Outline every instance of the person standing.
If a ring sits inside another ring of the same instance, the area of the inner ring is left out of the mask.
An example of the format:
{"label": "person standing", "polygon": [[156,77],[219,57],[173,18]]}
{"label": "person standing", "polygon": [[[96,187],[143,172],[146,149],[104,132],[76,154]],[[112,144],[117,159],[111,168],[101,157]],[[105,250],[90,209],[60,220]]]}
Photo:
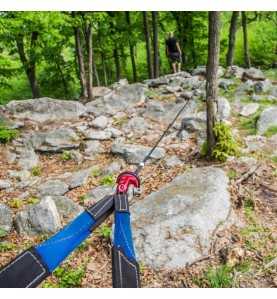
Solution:
{"label": "person standing", "polygon": [[182,71],[181,70],[182,55],[179,43],[175,37],[174,36],[173,32],[169,32],[168,37],[166,40],[166,54],[169,59],[171,63],[172,68],[174,73]]}

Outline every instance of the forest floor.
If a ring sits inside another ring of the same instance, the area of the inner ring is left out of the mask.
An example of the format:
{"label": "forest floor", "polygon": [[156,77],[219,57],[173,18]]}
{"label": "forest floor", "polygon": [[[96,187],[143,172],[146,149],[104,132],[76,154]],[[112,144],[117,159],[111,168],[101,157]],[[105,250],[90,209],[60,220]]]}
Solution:
{"label": "forest floor", "polygon": [[[225,170],[230,180],[230,192],[233,209],[238,217],[238,224],[233,226],[227,231],[217,232],[216,241],[208,256],[178,271],[155,271],[142,264],[140,264],[142,287],[277,287],[277,248],[276,244],[277,234],[277,177],[276,162],[266,155],[252,155],[257,161],[256,167],[250,169],[232,160],[224,163],[208,162],[199,156],[195,140],[191,139],[185,149],[177,152],[173,150],[172,154],[177,154],[184,162],[183,166],[178,166],[168,169],[160,162],[148,165],[142,170],[143,187],[142,198],[164,185],[186,169],[197,166],[214,165]],[[110,218],[77,249],[70,256],[41,286],[46,287],[111,287],[111,242],[105,231],[111,226],[112,218]],[[111,163],[111,155],[101,154],[94,160],[85,160],[80,166],[72,160],[64,161],[59,153],[52,155],[40,155],[41,172],[39,177],[46,178],[66,172],[71,172],[91,166],[103,167]],[[4,265],[24,249],[43,240],[47,236],[33,237],[22,237],[14,231],[6,237],[0,246],[0,265]],[[96,175],[91,176],[86,184],[69,192],[67,196],[79,204],[85,206],[89,205],[85,197],[89,190],[101,184],[101,177]],[[15,213],[29,203],[27,199],[22,205],[10,204],[20,195],[19,191],[8,192],[0,190],[0,203],[7,203]],[[16,166],[8,165],[4,158],[5,146],[0,145],[0,179],[7,179],[7,170],[16,169]],[[241,119],[237,114],[233,113],[231,121],[232,125],[238,129],[238,135],[245,135],[245,128],[240,127]],[[153,145],[153,141],[144,140],[144,144]],[[111,143],[107,141],[105,146],[109,147]]]}

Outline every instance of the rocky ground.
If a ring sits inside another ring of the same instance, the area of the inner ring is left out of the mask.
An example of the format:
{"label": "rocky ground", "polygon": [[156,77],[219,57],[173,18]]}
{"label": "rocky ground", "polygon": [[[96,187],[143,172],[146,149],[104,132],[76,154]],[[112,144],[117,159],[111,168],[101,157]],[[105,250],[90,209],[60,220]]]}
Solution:
{"label": "rocky ground", "polygon": [[[219,68],[219,94],[217,109],[217,119],[229,124],[240,146],[240,157],[231,157],[224,163],[205,161],[200,154],[205,137],[205,67],[198,67],[190,73],[184,72],[134,84],[122,80],[109,88],[103,87],[94,88],[95,100],[85,104],[74,101],[66,101],[44,98],[32,100],[12,101],[5,106],[0,106],[0,121],[20,133],[12,142],[0,146],[0,266],[4,264],[22,250],[54,233],[86,207],[112,192],[117,174],[123,170],[132,170],[142,159],[183,104],[189,100],[187,107],[142,171],[141,176],[143,186],[139,197],[134,197],[131,202],[133,232],[136,249],[141,268],[142,287],[277,287],[276,268],[277,263],[276,238],[277,184],[276,180],[277,144],[277,78],[265,76],[260,70],[252,68],[247,70],[234,66],[228,69]],[[42,286],[47,287],[111,287],[111,250],[110,236],[112,219],[109,219],[63,263]]]}

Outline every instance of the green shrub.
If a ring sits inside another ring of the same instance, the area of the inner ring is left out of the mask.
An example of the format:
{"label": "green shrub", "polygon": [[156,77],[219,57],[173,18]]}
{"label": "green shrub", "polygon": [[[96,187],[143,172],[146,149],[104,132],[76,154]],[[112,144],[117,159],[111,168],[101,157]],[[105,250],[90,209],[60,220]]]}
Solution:
{"label": "green shrub", "polygon": [[23,200],[18,198],[15,198],[11,200],[8,202],[8,205],[12,208],[18,209],[22,207],[24,205],[24,201]]}
{"label": "green shrub", "polygon": [[63,151],[61,155],[61,160],[64,161],[68,161],[72,159],[72,156],[70,152],[68,151]]}
{"label": "green shrub", "polygon": [[113,186],[115,183],[115,177],[112,175],[107,175],[103,177],[102,177],[100,181],[101,186],[102,185]]}
{"label": "green shrub", "polygon": [[7,234],[6,230],[5,230],[2,228],[0,228],[0,238],[5,237]]}
{"label": "green shrub", "polygon": [[[222,123],[216,123],[214,127],[214,132],[216,140],[216,143],[212,153],[212,158],[213,158],[219,161],[225,162],[229,156],[237,156],[239,152],[238,148],[238,144],[235,141],[232,135],[231,130],[226,124]],[[207,142],[204,142],[200,151],[201,156],[206,156],[208,151]]]}
{"label": "green shrub", "polygon": [[6,252],[11,250],[15,248],[15,245],[13,243],[7,242],[0,242],[0,252]]}
{"label": "green shrub", "polygon": [[67,267],[59,267],[54,271],[54,275],[57,279],[58,277],[58,287],[63,288],[71,288],[80,287],[82,279],[85,273],[83,266],[76,269],[74,269]]}
{"label": "green shrub", "polygon": [[40,167],[38,166],[36,166],[31,169],[31,174],[34,176],[40,176],[42,173],[42,171]]}
{"label": "green shrub", "polygon": [[0,124],[0,143],[7,143],[11,141],[18,136],[18,131],[14,129],[10,129],[5,125],[4,124]]}
{"label": "green shrub", "polygon": [[277,126],[272,126],[268,128],[264,134],[264,136],[269,137],[273,136],[273,135],[277,134]]}
{"label": "green shrub", "polygon": [[102,173],[100,169],[98,168],[94,168],[91,172],[91,176],[97,178],[95,177],[99,177]]}
{"label": "green shrub", "polygon": [[225,265],[221,265],[215,269],[210,268],[207,271],[204,275],[206,283],[207,283],[208,287],[213,288],[228,288],[232,286],[233,281],[232,268]]}
{"label": "green shrub", "polygon": [[104,224],[99,228],[100,232],[100,235],[105,238],[108,239],[110,239],[111,235],[112,232],[111,227],[110,227],[105,224]]}

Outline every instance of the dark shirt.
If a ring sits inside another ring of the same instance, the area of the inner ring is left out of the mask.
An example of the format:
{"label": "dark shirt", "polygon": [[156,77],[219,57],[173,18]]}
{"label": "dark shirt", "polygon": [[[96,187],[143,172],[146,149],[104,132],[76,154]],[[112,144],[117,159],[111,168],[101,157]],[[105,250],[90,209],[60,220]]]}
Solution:
{"label": "dark shirt", "polygon": [[177,46],[177,39],[175,37],[171,37],[166,40],[166,44],[167,48],[170,53],[174,53],[179,52]]}

